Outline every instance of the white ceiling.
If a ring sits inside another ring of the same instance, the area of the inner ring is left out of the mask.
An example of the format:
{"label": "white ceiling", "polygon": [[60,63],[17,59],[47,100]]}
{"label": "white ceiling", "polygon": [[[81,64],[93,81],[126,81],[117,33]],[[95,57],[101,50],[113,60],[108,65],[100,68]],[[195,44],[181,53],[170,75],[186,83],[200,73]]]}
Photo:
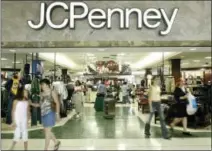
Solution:
{"label": "white ceiling", "polygon": [[[25,62],[26,58],[26,52],[28,55],[28,60],[31,60],[31,52],[42,52],[39,57],[45,61],[45,69],[53,69],[53,63],[54,53],[52,52],[57,52],[57,56],[62,56],[62,58],[57,59],[57,65],[68,68],[74,71],[83,71],[86,64],[93,63],[100,60],[114,60],[121,63],[133,64],[141,62],[147,58],[154,52],[162,51],[167,52],[172,52],[172,55],[165,59],[171,59],[182,58],[182,68],[187,68],[202,67],[206,62],[211,67],[211,59],[205,59],[205,57],[211,56],[211,47],[196,48],[182,47],[177,48],[163,47],[155,47],[153,48],[147,47],[145,48],[59,48],[55,49],[51,48],[37,49],[16,49],[17,56],[17,60],[23,64],[17,64],[17,68],[22,68]],[[1,66],[2,68],[10,66],[13,66],[12,61],[13,63],[13,52],[8,49],[3,49],[0,57],[9,59],[5,61],[1,61]],[[151,64],[144,66],[147,67],[154,67],[159,65],[162,63],[162,59],[155,58],[151,58]],[[170,62],[166,61],[165,63],[167,64]]]}

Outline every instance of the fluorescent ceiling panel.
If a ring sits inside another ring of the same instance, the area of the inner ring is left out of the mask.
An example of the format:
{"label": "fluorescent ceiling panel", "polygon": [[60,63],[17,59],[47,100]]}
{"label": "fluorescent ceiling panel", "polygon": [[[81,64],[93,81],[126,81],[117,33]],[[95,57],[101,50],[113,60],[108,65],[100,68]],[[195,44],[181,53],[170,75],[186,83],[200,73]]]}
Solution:
{"label": "fluorescent ceiling panel", "polygon": [[[162,61],[163,57],[163,52],[153,52],[151,53],[147,56],[143,58],[142,59],[131,66],[134,69],[142,69],[157,63],[161,61]],[[180,53],[182,52],[175,53],[177,52],[164,52],[164,60],[165,60],[171,57]]]}
{"label": "fluorescent ceiling panel", "polygon": [[[56,64],[61,66],[64,67],[71,68],[69,69],[77,68],[77,66],[70,58],[65,55],[61,53],[56,53]],[[54,61],[55,54],[53,53],[39,53],[39,55],[41,58],[51,62],[55,62]]]}

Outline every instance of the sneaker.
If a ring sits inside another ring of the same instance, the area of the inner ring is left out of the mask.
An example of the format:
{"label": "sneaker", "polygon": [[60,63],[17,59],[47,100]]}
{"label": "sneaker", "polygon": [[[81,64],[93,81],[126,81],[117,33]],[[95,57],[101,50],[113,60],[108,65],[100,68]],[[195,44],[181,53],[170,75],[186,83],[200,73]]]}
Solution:
{"label": "sneaker", "polygon": [[171,139],[172,135],[168,134],[166,137],[163,138],[168,140]]}

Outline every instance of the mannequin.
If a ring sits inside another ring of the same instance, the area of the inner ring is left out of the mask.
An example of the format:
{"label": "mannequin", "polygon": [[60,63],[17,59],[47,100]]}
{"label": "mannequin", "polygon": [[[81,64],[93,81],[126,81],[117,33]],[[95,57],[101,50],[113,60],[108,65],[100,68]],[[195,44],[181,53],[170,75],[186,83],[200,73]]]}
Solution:
{"label": "mannequin", "polygon": [[149,88],[151,85],[152,75],[148,74],[147,77],[147,87]]}
{"label": "mannequin", "polygon": [[[40,83],[39,83],[40,81],[38,76],[36,76],[32,81],[30,91],[31,89],[31,97],[32,103],[39,103],[40,101],[40,95],[39,97],[40,91]],[[41,117],[40,108],[32,107],[31,121],[31,125],[34,126],[38,125],[37,124],[37,122],[38,120],[41,125]]]}

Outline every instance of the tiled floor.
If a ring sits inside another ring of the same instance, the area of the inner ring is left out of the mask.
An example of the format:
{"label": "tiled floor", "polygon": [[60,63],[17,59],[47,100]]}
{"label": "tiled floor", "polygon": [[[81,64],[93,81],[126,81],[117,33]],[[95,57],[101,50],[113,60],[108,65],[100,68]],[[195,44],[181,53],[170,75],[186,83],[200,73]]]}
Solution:
{"label": "tiled floor", "polygon": [[[175,131],[174,136],[171,140],[167,140],[161,139],[161,134],[159,125],[153,125],[151,130],[152,134],[151,138],[146,139],[143,133],[144,129],[144,121],[146,117],[142,115],[136,111],[136,107],[123,105],[117,105],[116,110],[116,115],[115,119],[111,120],[107,120],[103,118],[103,113],[96,113],[93,108],[92,104],[85,106],[84,115],[81,119],[77,119],[73,118],[66,122],[63,126],[55,127],[53,130],[58,138],[62,141],[61,150],[116,150],[158,150],[164,149],[171,150],[183,150],[181,149],[188,150],[211,149],[211,131],[192,131],[192,136],[188,137],[184,136],[177,128]],[[29,134],[30,139],[29,142],[29,149],[33,149],[42,150],[44,145],[44,136],[42,130],[29,131]],[[7,149],[11,142],[12,134],[2,134],[2,149]],[[19,143],[16,149],[21,149],[23,145]],[[39,144],[39,147],[34,145],[32,144]]]}
{"label": "tiled floor", "polygon": [[[171,140],[167,140],[156,138],[146,139],[142,138],[144,139],[61,139],[61,145],[60,150],[210,150],[211,148],[211,140],[208,138],[185,138],[187,139],[174,138]],[[29,142],[29,150],[42,150],[44,146],[44,140],[42,139],[30,139]],[[11,144],[11,140],[3,140],[2,143],[2,148],[3,150],[7,150]],[[16,147],[17,148],[14,149],[19,150],[23,149],[23,143],[19,142]],[[53,145],[51,142],[51,147],[48,149],[53,149]]]}

